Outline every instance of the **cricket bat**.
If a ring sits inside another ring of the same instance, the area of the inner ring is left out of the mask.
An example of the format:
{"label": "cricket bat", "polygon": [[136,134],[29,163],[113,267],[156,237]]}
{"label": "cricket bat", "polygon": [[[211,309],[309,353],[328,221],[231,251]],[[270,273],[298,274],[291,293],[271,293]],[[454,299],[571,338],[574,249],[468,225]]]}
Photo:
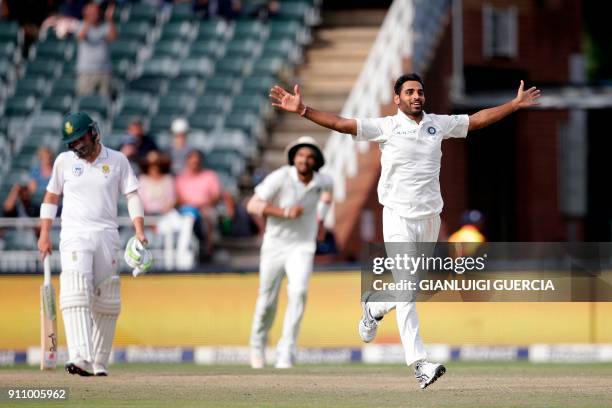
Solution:
{"label": "cricket bat", "polygon": [[50,259],[48,255],[43,259],[44,280],[40,290],[41,296],[41,370],[55,369],[57,361],[57,319],[56,310],[55,291],[51,281],[51,274]]}

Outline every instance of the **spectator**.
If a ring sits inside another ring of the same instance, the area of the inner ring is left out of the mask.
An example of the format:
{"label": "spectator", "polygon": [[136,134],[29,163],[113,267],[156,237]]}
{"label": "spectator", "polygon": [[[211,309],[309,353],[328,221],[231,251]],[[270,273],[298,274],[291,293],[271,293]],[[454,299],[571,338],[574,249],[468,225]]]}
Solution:
{"label": "spectator", "polygon": [[3,204],[3,215],[7,217],[31,217],[38,216],[40,204],[53,169],[54,154],[48,147],[43,147],[38,150],[37,156],[40,162],[32,167],[27,183],[16,183],[11,189]]}
{"label": "spectator", "polygon": [[241,14],[242,4],[240,0],[193,0],[193,9],[195,15],[203,19],[215,17],[221,17],[229,20],[237,18]]}
{"label": "spectator", "polygon": [[168,156],[157,151],[150,151],[147,155],[145,160],[141,164],[142,173],[139,177],[139,187],[138,191],[143,203],[145,215],[163,215],[173,209],[176,203],[176,196],[173,177],[169,174],[170,161]]}
{"label": "spectator", "polygon": [[[200,259],[204,260],[212,254],[212,233],[217,220],[217,216],[215,208],[223,196],[220,182],[216,172],[203,168],[204,155],[200,150],[193,150],[188,153],[184,168],[176,178],[176,189],[179,211],[183,214],[192,214],[195,218],[194,231],[200,242]],[[233,207],[229,217],[233,217]]]}
{"label": "spectator", "polygon": [[188,145],[187,140],[188,133],[190,129],[188,121],[183,118],[176,118],[171,125],[171,132],[173,136],[172,144],[170,148],[172,171],[174,174],[178,174],[185,166],[185,162],[187,155],[191,149]]}
{"label": "spectator", "polygon": [[257,18],[265,22],[269,18],[275,16],[278,12],[280,8],[280,3],[275,0],[250,0],[243,6],[242,11],[242,15],[248,17]]}
{"label": "spectator", "polygon": [[53,169],[54,155],[53,151],[47,147],[41,147],[38,151],[37,155],[38,157],[38,164],[34,165],[30,171],[30,178],[27,184],[28,191],[34,198],[35,204],[40,204],[45,191]]}
{"label": "spectator", "polygon": [[115,40],[117,35],[113,20],[114,4],[108,5],[104,14],[105,22],[102,22],[100,5],[94,3],[89,3],[83,9],[83,21],[77,33],[77,37],[79,41],[76,71],[78,75],[77,84],[77,91],[80,96],[90,94],[97,90],[102,95],[110,97],[110,89],[112,73],[112,68],[109,44]]}
{"label": "spectator", "polygon": [[117,150],[118,150],[125,154],[133,163],[138,163],[146,158],[148,153],[155,150],[159,150],[153,139],[145,133],[144,125],[139,118],[133,118],[127,128],[127,134],[123,137]]}

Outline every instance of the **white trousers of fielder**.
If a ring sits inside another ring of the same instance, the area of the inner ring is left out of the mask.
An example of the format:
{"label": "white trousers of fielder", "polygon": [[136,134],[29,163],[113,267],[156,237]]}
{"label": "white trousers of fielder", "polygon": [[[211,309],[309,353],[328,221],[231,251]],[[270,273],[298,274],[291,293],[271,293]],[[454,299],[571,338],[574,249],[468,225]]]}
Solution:
{"label": "white trousers of fielder", "polygon": [[70,362],[81,361],[104,367],[108,364],[114,335],[117,318],[120,312],[120,284],[117,272],[119,241],[118,230],[92,231],[83,231],[61,230],[60,249],[62,271],[60,277],[60,306],[63,316]]}
{"label": "white trousers of fielder", "polygon": [[[406,364],[411,365],[420,360],[425,360],[427,356],[419,331],[419,321],[415,302],[373,302],[369,304],[372,315],[380,318],[395,308],[398,328],[405,353]],[[383,208],[383,233],[385,242],[403,242],[407,243],[428,242],[437,242],[440,226],[440,219],[439,214],[427,219],[417,220],[409,219],[401,216],[388,207]],[[414,253],[415,257],[421,255]]]}
{"label": "white trousers of fielder", "polygon": [[254,314],[250,342],[252,348],[262,350],[266,347],[269,330],[273,323],[277,308],[280,286],[285,273],[288,279],[287,290],[288,301],[283,326],[282,334],[277,347],[277,355],[290,358],[295,355],[296,343],[305,306],[309,281],[312,271],[314,254],[312,249],[305,248],[303,243],[295,244],[287,244],[283,243],[273,248],[262,248],[260,262],[259,292]]}

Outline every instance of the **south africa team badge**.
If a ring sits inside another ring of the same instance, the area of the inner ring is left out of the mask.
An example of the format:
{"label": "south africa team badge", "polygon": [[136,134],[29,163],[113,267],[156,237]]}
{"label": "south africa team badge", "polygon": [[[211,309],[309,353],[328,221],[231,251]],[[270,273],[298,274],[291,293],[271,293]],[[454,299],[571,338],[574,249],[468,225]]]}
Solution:
{"label": "south africa team badge", "polygon": [[78,177],[82,175],[84,170],[83,164],[79,163],[75,163],[77,164],[73,164],[72,169],[73,174]]}
{"label": "south africa team badge", "polygon": [[105,174],[109,174],[110,170],[110,166],[107,164],[103,164],[102,167],[102,172]]}

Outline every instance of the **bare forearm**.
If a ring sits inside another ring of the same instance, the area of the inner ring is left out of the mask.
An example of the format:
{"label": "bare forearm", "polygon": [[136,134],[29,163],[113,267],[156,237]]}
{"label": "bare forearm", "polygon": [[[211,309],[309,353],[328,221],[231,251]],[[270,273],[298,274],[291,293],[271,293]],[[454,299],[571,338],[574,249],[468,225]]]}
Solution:
{"label": "bare forearm", "polygon": [[264,208],[262,214],[265,216],[272,216],[280,218],[286,218],[285,209],[278,207],[272,205],[268,203]]}
{"label": "bare forearm", "polygon": [[137,236],[143,236],[145,235],[144,230],[144,218],[139,216],[137,216],[132,220],[135,231]]}
{"label": "bare forearm", "polygon": [[356,135],[357,131],[357,122],[353,119],[349,119],[327,112],[316,110],[303,104],[300,108],[299,113],[304,112],[303,117],[319,125],[341,133]]}
{"label": "bare forearm", "polygon": [[474,114],[469,117],[469,130],[477,130],[488,126],[499,121],[519,109],[519,106],[517,101],[513,99],[505,104],[495,107],[482,110]]}
{"label": "bare forearm", "polygon": [[109,30],[106,37],[107,42],[109,42],[110,43],[115,41],[117,37],[117,35],[116,28],[114,22],[112,20],[108,21],[109,26]]}

